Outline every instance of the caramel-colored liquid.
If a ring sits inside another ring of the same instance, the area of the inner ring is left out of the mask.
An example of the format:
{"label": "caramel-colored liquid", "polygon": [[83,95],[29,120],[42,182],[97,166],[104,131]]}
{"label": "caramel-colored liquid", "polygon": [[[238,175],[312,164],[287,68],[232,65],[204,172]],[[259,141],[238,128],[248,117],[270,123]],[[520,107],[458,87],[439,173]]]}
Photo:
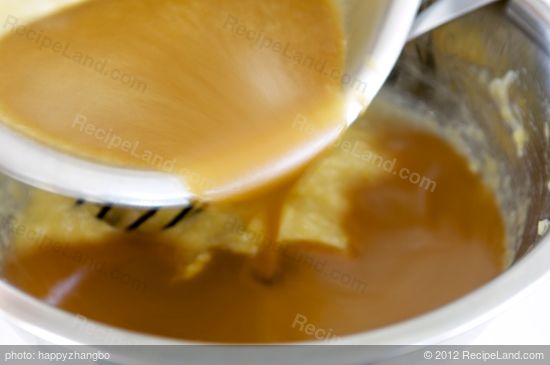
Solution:
{"label": "caramel-colored liquid", "polygon": [[[363,331],[403,320],[430,310],[456,299],[493,278],[503,269],[504,247],[503,223],[493,196],[478,177],[471,172],[466,161],[441,139],[428,133],[400,128],[372,133],[388,161],[396,161],[395,168],[377,179],[358,184],[348,192],[352,207],[342,223],[351,238],[351,256],[316,247],[306,242],[281,249],[278,274],[269,281],[259,280],[255,274],[256,259],[219,251],[213,262],[194,278],[186,281],[174,280],[178,265],[173,244],[156,236],[119,233],[100,245],[72,247],[44,245],[24,254],[14,253],[6,259],[5,273],[7,280],[23,290],[51,304],[86,317],[126,329],[191,340],[227,342],[264,342],[324,339]],[[403,168],[438,182],[436,187],[412,183],[416,178],[401,178],[399,172]]]}
{"label": "caramel-colored liquid", "polygon": [[[325,147],[336,137],[344,125],[341,80],[344,70],[344,43],[340,14],[331,0],[275,1],[241,0],[90,0],[37,20],[26,26],[17,18],[9,17],[3,22],[9,33],[0,42],[0,120],[54,147],[104,163],[164,171],[182,176],[195,194],[211,199],[246,191],[302,164]],[[295,125],[306,122],[308,134]]]}

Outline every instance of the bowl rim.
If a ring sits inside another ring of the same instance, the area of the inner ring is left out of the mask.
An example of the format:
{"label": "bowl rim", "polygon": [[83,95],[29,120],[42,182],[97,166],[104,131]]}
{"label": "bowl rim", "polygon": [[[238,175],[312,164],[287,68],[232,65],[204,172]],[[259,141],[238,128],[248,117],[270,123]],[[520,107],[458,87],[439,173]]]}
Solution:
{"label": "bowl rim", "polygon": [[[274,343],[269,345],[311,345],[320,344],[343,345],[429,345],[439,344],[471,330],[488,321],[541,285],[546,280],[550,280],[550,236],[546,236],[528,253],[495,278],[471,292],[443,306],[415,317],[380,328],[345,336],[329,341],[313,341],[285,343]],[[0,280],[0,314],[13,325],[50,343],[64,345],[107,345],[112,343],[105,343],[105,338],[116,339],[116,344],[149,345],[186,345],[201,344],[226,345],[228,344],[196,342],[180,340],[130,331],[86,319],[84,324],[82,317],[51,306],[11,285],[6,280]]]}
{"label": "bowl rim", "polygon": [[[114,166],[97,161],[67,153],[30,137],[17,128],[13,128],[0,121],[0,143],[10,154],[0,154],[0,171],[4,174],[37,188],[54,193],[92,202],[142,208],[175,207],[185,206],[197,198],[188,184],[173,171],[164,172],[150,169],[127,168]],[[376,34],[375,41],[369,42],[368,62],[361,62],[357,80],[369,80],[365,90],[347,91],[345,97],[346,103],[344,116],[346,123],[351,124],[369,104],[383,85],[397,61],[406,42],[421,0],[388,0],[379,3],[385,20],[376,25],[371,34]],[[268,171],[263,174],[250,176],[238,183],[212,189],[208,188],[205,194],[210,197],[224,196],[229,192],[235,191],[239,185],[249,185],[253,179],[262,183],[273,178],[276,171],[288,164],[289,158],[284,158],[274,171]],[[337,137],[337,132],[298,154],[291,153],[292,163],[297,166],[310,158]],[[74,117],[73,126],[87,122],[86,116],[80,114]],[[62,179],[58,171],[63,171]]]}

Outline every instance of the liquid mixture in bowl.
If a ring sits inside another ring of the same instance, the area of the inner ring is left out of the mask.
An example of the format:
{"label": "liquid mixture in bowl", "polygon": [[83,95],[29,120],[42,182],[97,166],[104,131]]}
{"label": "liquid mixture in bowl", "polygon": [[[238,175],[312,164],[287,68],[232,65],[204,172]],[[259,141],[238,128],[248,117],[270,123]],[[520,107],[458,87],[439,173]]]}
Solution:
{"label": "liquid mixture in bowl", "polygon": [[102,222],[94,217],[100,209],[91,205],[75,206],[74,201],[35,191],[19,221],[12,223],[14,240],[12,253],[6,259],[4,273],[9,282],[49,304],[116,327],[182,339],[213,342],[252,343],[330,339],[391,324],[431,310],[458,298],[490,280],[503,270],[505,253],[503,222],[493,194],[471,170],[467,160],[442,138],[411,124],[396,114],[382,113],[369,116],[352,127],[343,138],[303,172],[270,191],[243,201],[212,204],[191,213],[170,231],[157,231],[174,215],[161,211],[137,232],[126,232],[115,227],[135,219],[113,209]]}
{"label": "liquid mixture in bowl", "polygon": [[[3,259],[3,274],[10,283],[50,305],[120,328],[179,339],[227,343],[260,343],[331,339],[395,323],[449,303],[495,277],[504,268],[504,227],[494,196],[459,153],[441,137],[408,122],[400,113],[375,112],[358,122],[313,162],[265,189],[190,209],[176,225],[170,223],[179,212],[160,210],[145,222],[138,221],[141,213],[113,208],[109,210],[34,190],[17,217],[3,219],[0,225],[9,227],[10,249]],[[341,17],[334,3],[328,0],[233,0],[89,0],[24,25],[20,19],[9,16],[4,25],[10,29],[0,41],[0,118],[12,127],[57,148],[85,157],[122,166],[161,170],[182,175],[199,197],[231,185],[231,194],[244,189],[249,179],[277,165],[279,159],[296,147],[321,149],[343,129],[342,77],[346,59]]]}

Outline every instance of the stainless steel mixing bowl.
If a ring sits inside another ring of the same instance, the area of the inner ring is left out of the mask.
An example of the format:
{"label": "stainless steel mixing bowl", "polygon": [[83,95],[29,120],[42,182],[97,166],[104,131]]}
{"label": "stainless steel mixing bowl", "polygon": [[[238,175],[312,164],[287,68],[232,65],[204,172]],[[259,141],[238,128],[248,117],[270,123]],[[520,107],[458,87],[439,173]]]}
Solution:
{"label": "stainless steel mixing bowl", "polygon": [[[533,11],[544,8],[542,0],[519,1],[521,18],[528,26],[527,32],[508,16],[504,4],[496,4],[445,26],[407,46],[397,68],[387,84],[381,97],[392,97],[404,107],[422,115],[435,131],[450,138],[459,150],[471,158],[472,164],[495,191],[505,219],[510,255],[509,268],[494,280],[459,300],[424,315],[383,328],[342,338],[333,343],[356,345],[469,343],[474,331],[550,276],[550,239],[546,236],[544,219],[550,218],[550,60],[548,32],[548,12]],[[180,344],[184,342],[128,332],[83,319],[48,306],[18,290],[6,282],[0,282],[0,306],[3,316],[32,341],[60,344]],[[365,347],[350,347],[341,352],[332,347],[302,348],[301,352],[275,347],[262,355],[263,363],[283,364],[361,364],[396,356],[415,348],[376,350]],[[0,196],[3,206],[0,224],[25,204],[25,187],[3,177]],[[254,363],[250,349],[218,349],[209,352],[210,356],[186,358],[188,364],[207,364],[222,357],[226,364]],[[128,363],[159,363],[154,351],[120,349],[121,361]],[[4,226],[0,236],[3,253],[10,247],[10,230]]]}

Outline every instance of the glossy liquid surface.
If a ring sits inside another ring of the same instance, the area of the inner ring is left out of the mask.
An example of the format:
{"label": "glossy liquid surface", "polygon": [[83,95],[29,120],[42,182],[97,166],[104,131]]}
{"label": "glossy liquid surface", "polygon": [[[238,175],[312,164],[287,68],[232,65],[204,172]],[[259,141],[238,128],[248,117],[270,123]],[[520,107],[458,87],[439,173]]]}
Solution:
{"label": "glossy liquid surface", "polygon": [[[184,281],[175,279],[179,264],[174,243],[157,235],[118,233],[99,244],[89,243],[76,247],[43,245],[23,254],[14,253],[6,261],[5,276],[14,285],[53,305],[111,325],[142,332],[190,340],[225,342],[259,342],[321,340],[364,331],[397,322],[431,310],[456,299],[490,280],[502,271],[504,255],[503,224],[493,196],[478,177],[471,172],[466,161],[444,141],[428,133],[402,126],[383,130],[372,130],[377,153],[385,158],[380,178],[361,182],[349,189],[347,196],[351,204],[341,224],[351,239],[349,256],[308,242],[280,248],[277,274],[269,281],[258,280],[255,274],[258,259],[221,251],[217,252],[212,262],[194,278]],[[351,148],[351,155],[361,156],[353,147],[341,145],[336,148]]]}

